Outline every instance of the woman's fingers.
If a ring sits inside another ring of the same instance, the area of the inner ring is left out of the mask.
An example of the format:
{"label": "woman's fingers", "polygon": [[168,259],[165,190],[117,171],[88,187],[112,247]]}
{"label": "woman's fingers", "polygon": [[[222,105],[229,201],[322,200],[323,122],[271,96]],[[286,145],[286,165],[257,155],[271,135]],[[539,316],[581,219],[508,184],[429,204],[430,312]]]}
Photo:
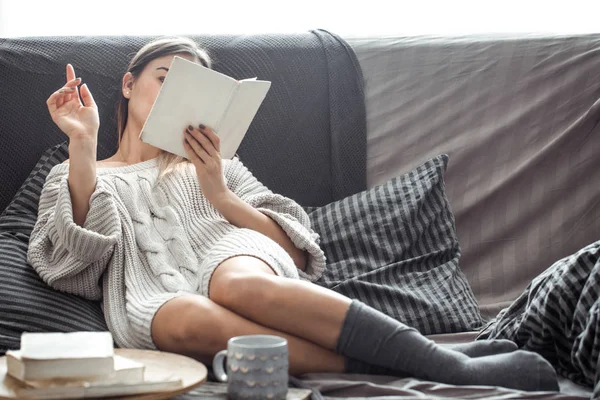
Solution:
{"label": "woman's fingers", "polygon": [[61,88],[53,93],[53,95],[56,94],[61,94],[65,93],[70,94],[75,92],[77,88],[75,87],[81,82],[81,78],[77,78],[68,82]]}
{"label": "woman's fingers", "polygon": [[66,83],[63,87],[56,91],[48,98],[47,103],[50,112],[53,112],[64,104],[70,100],[75,99],[81,104],[79,100],[79,94],[77,89],[77,85],[81,82],[81,78],[76,78]]}
{"label": "woman's fingers", "polygon": [[67,96],[76,93],[77,88],[75,87],[71,88],[63,88],[57,91],[58,94],[66,95],[64,96],[67,97],[71,98],[71,96]]}
{"label": "woman's fingers", "polygon": [[77,78],[75,78],[67,82],[62,88],[74,87],[79,85],[81,82],[81,78],[79,77]]}
{"label": "woman's fingers", "polygon": [[[80,94],[78,86],[80,85],[82,80],[80,77],[76,77],[73,65],[69,63],[66,66],[66,81],[65,85],[53,93],[46,102],[50,112],[52,113],[69,101],[77,101],[78,105],[83,105],[80,98]],[[90,92],[86,85],[82,89],[81,96],[86,106],[97,107]]]}
{"label": "woman's fingers", "polygon": [[59,96],[56,101],[56,108],[59,109],[62,105],[68,101],[69,101],[70,97],[63,95],[64,96]]}
{"label": "woman's fingers", "polygon": [[[50,107],[51,104],[54,104],[57,109],[61,105],[66,101],[70,100],[77,91],[77,85],[81,82],[81,78],[76,78],[66,83],[63,87],[56,91],[49,97],[46,104]],[[58,104],[59,101],[62,104]]]}
{"label": "woman's fingers", "polygon": [[74,91],[60,93],[57,91],[50,96],[46,102],[49,110],[52,114],[55,111],[71,99],[71,96]]}
{"label": "woman's fingers", "polygon": [[75,72],[73,67],[69,62],[66,67],[66,81],[68,82],[73,80],[74,78],[75,80]]}
{"label": "woman's fingers", "polygon": [[210,156],[200,143],[193,137],[189,130],[186,130],[184,135],[187,142],[192,149],[196,155],[202,162],[206,164],[209,160]]}
{"label": "woman's fingers", "polygon": [[66,93],[71,93],[75,92],[76,88],[74,87],[64,87],[60,89],[55,93],[57,93],[61,94]]}
{"label": "woman's fingers", "polygon": [[216,150],[218,152],[220,152],[220,139],[218,135],[210,128],[200,123],[199,127],[200,131],[205,134],[208,139],[209,139]]}
{"label": "woman's fingers", "polygon": [[217,156],[218,152],[217,148],[214,145],[212,141],[208,138],[206,133],[197,129],[190,125],[187,130],[204,149],[211,157]]}
{"label": "woman's fingers", "polygon": [[196,162],[203,163],[203,162],[198,156],[195,151],[190,144],[187,139],[187,133],[184,133],[184,136],[186,136],[186,139],[184,141],[184,148],[188,155],[189,160],[193,162]]}
{"label": "woman's fingers", "polygon": [[85,106],[90,107],[97,108],[97,106],[89,89],[86,83],[81,86],[81,97]]}
{"label": "woman's fingers", "polygon": [[63,99],[65,97],[65,93],[60,92],[60,90],[55,92],[47,99],[47,105],[50,112],[52,113],[64,102]]}
{"label": "woman's fingers", "polygon": [[75,87],[75,91],[70,95],[70,100],[74,100],[81,106],[83,105],[80,96],[80,88],[77,86],[73,86]]}

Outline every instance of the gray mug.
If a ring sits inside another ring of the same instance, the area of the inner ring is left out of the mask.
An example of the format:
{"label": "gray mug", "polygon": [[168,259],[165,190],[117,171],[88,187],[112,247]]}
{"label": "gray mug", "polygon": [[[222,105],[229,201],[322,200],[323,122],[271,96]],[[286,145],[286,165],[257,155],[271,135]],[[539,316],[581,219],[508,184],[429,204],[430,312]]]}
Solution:
{"label": "gray mug", "polygon": [[[288,388],[288,347],[286,338],[269,335],[247,335],[231,338],[228,342],[227,350],[223,350],[217,353],[213,361],[213,371],[217,380],[228,383],[227,391],[230,399],[286,399]],[[222,362],[226,356],[227,373]]]}

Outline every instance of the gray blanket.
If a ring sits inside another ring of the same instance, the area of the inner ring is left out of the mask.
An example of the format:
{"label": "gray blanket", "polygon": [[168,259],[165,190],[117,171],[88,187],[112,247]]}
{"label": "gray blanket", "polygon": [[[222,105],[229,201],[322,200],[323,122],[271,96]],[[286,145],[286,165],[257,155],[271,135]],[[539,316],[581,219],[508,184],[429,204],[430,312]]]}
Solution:
{"label": "gray blanket", "polygon": [[600,301],[598,294],[600,283],[600,241],[589,245],[572,255],[560,260],[534,279],[531,283],[512,305],[504,309],[479,335],[478,339],[502,338],[514,341],[522,348],[540,353],[553,364],[559,374],[576,382],[594,389],[594,398],[600,398],[600,373],[598,366],[600,351]]}

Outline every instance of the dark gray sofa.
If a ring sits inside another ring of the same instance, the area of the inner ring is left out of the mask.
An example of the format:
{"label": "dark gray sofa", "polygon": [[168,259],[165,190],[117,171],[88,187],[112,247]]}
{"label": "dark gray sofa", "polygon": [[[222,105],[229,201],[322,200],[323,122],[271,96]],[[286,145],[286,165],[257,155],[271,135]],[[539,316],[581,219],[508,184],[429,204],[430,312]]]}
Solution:
{"label": "dark gray sofa", "polygon": [[[336,40],[322,32],[321,36],[305,33],[286,37],[286,47],[272,37],[207,36],[195,37],[217,53],[216,68],[238,77],[265,76],[288,89],[266,102],[238,153],[256,176],[271,188],[308,206],[321,206],[409,171],[425,160],[442,152],[451,156],[445,182],[462,249],[461,267],[467,276],[485,317],[490,318],[519,295],[529,281],[557,260],[600,238],[599,150],[600,90],[600,35],[571,36],[372,38],[345,38],[350,47],[345,66],[357,61],[353,71],[342,71],[361,80],[344,93],[332,92],[330,84],[339,67],[322,60],[339,60],[344,54],[323,54],[322,40]],[[92,90],[98,103],[102,104],[99,158],[107,157],[116,147],[113,116],[119,80],[131,52],[148,38],[56,38],[0,39],[0,74],[5,80],[0,86],[0,147],[4,155],[0,161],[0,210],[8,204],[45,150],[65,139],[48,117],[44,101],[62,83],[65,63],[71,61]],[[305,382],[332,396],[394,395],[404,399],[427,396],[486,398],[528,398],[529,394],[502,389],[458,388],[410,379],[314,374],[304,377]],[[563,379],[563,395],[549,395],[545,398],[585,398],[591,391]],[[240,48],[258,58],[272,60],[271,69],[260,69],[242,60]],[[364,89],[364,104],[356,103],[348,110],[334,99],[355,96]],[[441,341],[473,340],[473,332],[434,337]],[[291,104],[303,104],[297,108],[285,107]]]}

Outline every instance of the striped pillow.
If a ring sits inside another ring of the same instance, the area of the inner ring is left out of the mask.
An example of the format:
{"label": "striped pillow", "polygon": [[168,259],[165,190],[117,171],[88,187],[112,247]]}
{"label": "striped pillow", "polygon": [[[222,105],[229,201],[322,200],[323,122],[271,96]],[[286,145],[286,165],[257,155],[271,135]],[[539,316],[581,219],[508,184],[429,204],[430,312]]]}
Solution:
{"label": "striped pillow", "polygon": [[25,331],[32,332],[54,331],[65,332],[87,330],[93,331],[108,330],[99,303],[86,300],[76,296],[56,291],[45,284],[27,262],[27,253],[29,238],[37,218],[38,202],[45,179],[51,168],[68,158],[68,149],[66,142],[48,149],[42,156],[9,205],[0,216],[0,353],[20,347],[20,334]]}
{"label": "striped pillow", "polygon": [[467,279],[459,267],[460,250],[453,216],[446,196],[443,176],[448,162],[448,155],[439,155],[406,174],[392,179],[386,183],[318,208],[306,208],[314,230],[321,236],[321,246],[328,260],[326,271],[317,283],[352,298],[360,300],[392,317],[418,329],[422,334],[434,334],[475,330],[483,324],[476,300]]}

